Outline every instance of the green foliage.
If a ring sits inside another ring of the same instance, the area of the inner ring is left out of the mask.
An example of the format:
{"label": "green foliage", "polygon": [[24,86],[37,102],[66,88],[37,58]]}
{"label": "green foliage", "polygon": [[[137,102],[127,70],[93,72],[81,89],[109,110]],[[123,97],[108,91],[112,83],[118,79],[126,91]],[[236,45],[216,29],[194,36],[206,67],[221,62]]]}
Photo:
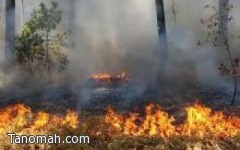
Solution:
{"label": "green foliage", "polygon": [[34,27],[32,22],[28,22],[24,27],[21,34],[16,37],[17,44],[16,49],[16,54],[17,62],[22,63],[27,63],[34,60],[36,58],[42,58],[43,56],[42,51],[43,53],[43,45],[44,41],[42,37],[42,36],[35,32],[36,30],[36,28]]}
{"label": "green foliage", "polygon": [[33,20],[35,21],[38,28],[44,32],[44,31],[48,31],[49,32],[54,29],[56,29],[57,25],[61,22],[62,11],[60,10],[58,10],[58,4],[56,2],[52,2],[52,6],[51,8],[47,8],[43,3],[40,4],[40,8],[39,10],[35,10],[32,16]]}
{"label": "green foliage", "polygon": [[[58,7],[58,3],[52,2],[50,9],[43,3],[40,4],[38,9],[33,11],[32,15],[30,19],[24,26],[20,34],[16,36],[16,60],[19,64],[26,65],[32,73],[34,71],[34,67],[31,66],[34,64],[41,64],[41,67],[50,74],[50,68],[57,70],[61,70],[65,69],[68,63],[68,57],[66,53],[62,51],[62,48],[68,46],[67,40],[68,36],[68,32],[60,32],[56,30],[62,19],[62,11]],[[39,72],[39,67],[38,70]]]}

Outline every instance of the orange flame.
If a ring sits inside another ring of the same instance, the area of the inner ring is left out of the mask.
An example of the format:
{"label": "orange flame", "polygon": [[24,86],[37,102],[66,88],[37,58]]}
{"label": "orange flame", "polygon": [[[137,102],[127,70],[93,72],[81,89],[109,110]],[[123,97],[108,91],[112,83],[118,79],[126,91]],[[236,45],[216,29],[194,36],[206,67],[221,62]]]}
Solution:
{"label": "orange flame", "polygon": [[192,136],[201,138],[206,136],[219,137],[232,137],[240,135],[240,117],[230,117],[226,116],[223,112],[215,112],[209,108],[199,104],[196,104],[190,107],[186,107],[187,117],[186,121],[182,124],[176,125],[172,125],[175,119],[167,113],[163,111],[158,105],[150,104],[145,107],[145,116],[143,117],[138,113],[130,113],[129,116],[125,116],[125,118],[123,114],[116,113],[111,107],[108,107],[107,112],[105,119],[106,123],[110,126],[109,129],[109,134],[112,136],[124,135],[131,136],[145,136],[150,137],[154,136],[163,137],[168,137],[177,135],[188,136]]}
{"label": "orange flame", "polygon": [[33,131],[44,129],[50,127],[55,127],[58,125],[62,125],[67,126],[73,128],[77,128],[78,126],[78,117],[77,113],[70,111],[68,111],[65,117],[55,116],[45,112],[39,112],[36,114],[33,113],[30,108],[25,106],[21,104],[16,104],[18,105],[13,105],[0,110],[0,134],[6,134],[6,133],[19,131],[20,132],[25,130],[30,129]]}
{"label": "orange flame", "polygon": [[104,80],[109,79],[113,76],[111,74],[103,73],[97,73],[99,74],[94,74],[90,76],[90,78],[98,80]]}
{"label": "orange flame", "polygon": [[124,135],[139,136],[156,136],[160,135],[164,137],[166,137],[174,134],[175,130],[175,127],[171,124],[174,120],[174,118],[169,116],[168,114],[162,111],[158,105],[151,104],[146,106],[145,110],[146,116],[143,118],[141,118],[139,113],[131,113],[128,117],[124,117],[122,116],[124,115],[115,113],[111,107],[110,106],[107,110],[107,114],[105,119],[108,125],[109,123],[110,127],[110,130],[115,128],[116,131],[119,131],[119,133],[123,133]]}
{"label": "orange flame", "polygon": [[109,82],[115,79],[120,80],[129,80],[129,78],[127,74],[128,73],[123,72],[119,74],[100,73],[98,73],[90,75],[90,77],[88,78],[98,81],[109,81]]}
{"label": "orange flame", "polygon": [[1,133],[8,130],[13,124],[15,128],[21,128],[27,124],[27,119],[26,119],[28,114],[31,113],[31,109],[21,104],[16,104],[18,105],[11,106],[4,109],[0,110],[0,133]]}
{"label": "orange flame", "polygon": [[48,124],[50,117],[51,116],[47,113],[43,112],[40,112],[36,114],[35,119],[32,126],[33,129],[40,129],[44,127]]}
{"label": "orange flame", "polygon": [[114,134],[116,130],[117,131],[121,131],[123,129],[123,125],[124,121],[123,115],[116,113],[110,105],[107,109],[107,116],[106,114],[105,119],[106,123],[110,124],[110,130],[108,130]]}
{"label": "orange flame", "polygon": [[185,108],[185,109],[187,113],[187,119],[183,126],[182,127],[182,133],[183,135],[192,136],[204,137],[205,136],[224,137],[229,136],[237,136],[240,132],[240,128],[239,124],[240,122],[240,118],[226,116],[222,111],[216,112],[215,112],[209,108],[206,107],[199,104],[195,104],[194,106],[189,107]]}
{"label": "orange flame", "polygon": [[62,123],[64,125],[65,125],[69,126],[73,128],[77,128],[78,126],[78,116],[76,112],[68,110],[67,113],[67,114],[64,119]]}
{"label": "orange flame", "polygon": [[[155,104],[150,104],[145,107],[145,113],[136,113],[122,114],[117,112],[111,107],[107,107],[107,112],[105,116],[105,122],[109,125],[108,132],[109,135],[114,137],[123,135],[128,136],[160,137],[169,137],[178,135],[185,136],[197,137],[201,138],[206,137],[213,137],[217,138],[224,137],[232,137],[240,135],[240,117],[234,116],[230,116],[221,111],[214,111],[207,107],[197,103],[192,106],[185,107],[186,115],[186,120],[181,124],[174,124],[175,118],[164,111],[159,105]],[[13,105],[0,110],[0,135],[5,135],[10,132],[25,133],[24,131],[35,133],[48,131],[47,129],[51,128],[55,128],[60,126],[69,127],[74,129],[79,127],[79,120],[77,112],[72,111],[68,110],[65,116],[60,116],[54,115],[44,112],[33,113],[30,108],[21,104],[16,104],[18,105]]]}

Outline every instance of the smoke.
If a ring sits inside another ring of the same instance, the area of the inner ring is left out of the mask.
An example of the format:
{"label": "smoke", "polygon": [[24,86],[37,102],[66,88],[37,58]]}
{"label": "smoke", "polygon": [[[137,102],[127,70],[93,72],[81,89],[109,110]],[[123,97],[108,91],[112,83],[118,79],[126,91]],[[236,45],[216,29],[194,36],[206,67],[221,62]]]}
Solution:
{"label": "smoke", "polygon": [[[68,69],[61,75],[62,79],[57,79],[58,83],[66,83],[76,90],[76,87],[82,86],[89,75],[93,73],[102,72],[114,73],[127,72],[131,77],[133,86],[139,94],[151,85],[158,84],[159,76],[159,70],[161,70],[161,50],[159,47],[159,43],[155,5],[155,1],[145,0],[75,0],[75,5],[71,5],[73,1],[59,0],[60,8],[64,11],[62,22],[58,30],[69,29],[73,31],[70,40],[76,45],[70,50],[69,57],[70,63]],[[197,41],[205,37],[206,31],[200,23],[201,18],[209,16],[212,12],[203,9],[206,4],[212,3],[218,5],[215,1],[210,0],[208,1],[191,0],[187,1],[176,1],[175,6],[177,15],[176,24],[172,23],[171,1],[165,1],[166,14],[169,51],[169,63],[166,75],[175,82],[181,81],[200,82],[204,84],[221,85],[227,84],[225,78],[219,75],[218,66],[219,62],[222,58],[223,52],[214,47],[208,46],[197,46]],[[27,21],[33,9],[37,7],[42,0],[35,1],[29,0],[24,0],[24,11],[22,11],[23,20]],[[81,96],[88,100],[91,95],[87,89],[82,89]],[[54,78],[60,77],[58,73],[54,73]],[[50,1],[44,1],[46,4]]]}
{"label": "smoke", "polygon": [[[228,81],[231,80],[229,77],[223,77],[218,69],[221,62],[227,62],[227,57],[226,50],[222,47],[215,47],[210,44],[206,45],[197,45],[198,41],[204,41],[208,33],[207,28],[207,24],[201,24],[200,20],[208,18],[217,12],[214,9],[214,7],[218,10],[218,1],[211,0],[203,1],[191,0],[193,1],[186,1],[182,2],[178,1],[174,1],[174,6],[176,14],[176,22],[174,22],[174,17],[172,11],[172,1],[165,1],[166,7],[166,13],[168,32],[167,30],[168,35],[170,55],[170,66],[168,72],[173,79],[185,81],[198,82],[202,84],[217,87],[221,87],[225,86],[229,87],[232,83]],[[230,14],[234,17],[234,25],[229,25],[229,36],[234,35],[238,32],[239,22],[238,11],[239,2],[234,0],[230,1],[230,2],[234,7]],[[236,50],[238,44],[236,44],[236,40],[230,38],[231,48],[233,54],[235,57],[238,53]],[[211,7],[206,8],[207,4]]]}
{"label": "smoke", "polygon": [[77,1],[76,16],[76,31],[74,31],[76,38],[76,47],[71,56],[72,62],[71,70],[74,70],[75,79],[80,77],[78,76],[85,76],[92,73],[101,72],[119,72],[124,71],[129,73],[135,79],[139,78],[139,81],[144,82],[148,80],[150,81],[156,78],[157,72],[159,68],[160,58],[160,52],[158,45],[157,26],[155,9],[155,5],[154,1],[142,0],[131,0],[133,1],[125,0],[120,1],[116,0],[104,0],[100,1],[94,0],[83,0]]}
{"label": "smoke", "polygon": [[[5,33],[6,27],[6,22],[10,23],[10,24],[14,25],[12,18],[14,11],[13,9],[9,8],[8,9],[9,18],[6,18],[6,11],[5,13],[6,7],[6,3],[2,0],[0,2],[0,14],[1,12],[0,19],[0,86],[1,90],[6,84],[10,83],[13,77],[12,74],[11,74],[7,76],[6,74],[6,70],[9,69],[5,66],[8,66],[10,61],[11,61],[12,56],[9,50],[8,52],[6,49],[10,49],[12,45],[10,45],[12,39],[14,39],[14,37],[7,36],[6,31]],[[13,35],[14,30],[8,31],[9,35]],[[8,28],[11,28],[13,26],[8,26]]]}

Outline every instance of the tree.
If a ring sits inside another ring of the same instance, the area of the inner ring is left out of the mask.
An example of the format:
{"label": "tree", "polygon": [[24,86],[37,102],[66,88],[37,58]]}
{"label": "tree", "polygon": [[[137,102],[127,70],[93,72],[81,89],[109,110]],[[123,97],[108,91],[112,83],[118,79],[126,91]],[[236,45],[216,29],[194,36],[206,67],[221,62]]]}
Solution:
{"label": "tree", "polygon": [[16,37],[16,61],[21,64],[27,65],[28,69],[32,76],[33,75],[32,64],[36,59],[39,60],[43,60],[44,56],[43,50],[44,51],[43,45],[44,41],[41,35],[37,33],[37,24],[33,21],[31,20],[27,22],[23,28],[21,34]]}
{"label": "tree", "polygon": [[[76,0],[70,0],[68,1],[69,9],[69,26],[71,30],[74,30],[76,27],[76,10],[77,4]],[[75,34],[71,31],[71,35],[70,40],[72,47],[75,47],[76,42],[76,38]]]}
{"label": "tree", "polygon": [[220,34],[220,38],[224,39],[224,36],[228,34],[227,32],[228,32],[229,15],[229,0],[219,0],[218,20],[218,29]]}
{"label": "tree", "polygon": [[68,62],[67,56],[62,50],[61,52],[61,47],[66,47],[69,45],[66,41],[68,34],[67,32],[58,32],[55,30],[61,21],[62,11],[58,9],[58,5],[56,2],[52,2],[51,8],[47,8],[45,4],[41,3],[39,9],[33,12],[30,20],[25,24],[21,33],[16,38],[17,44],[16,51],[16,57],[17,61],[21,64],[26,64],[28,67],[30,72],[33,73],[33,69],[31,65],[35,63],[41,64],[46,69],[47,73],[47,78],[48,82],[51,82],[51,72],[53,67],[57,65],[61,71],[65,68]]}
{"label": "tree", "polygon": [[161,73],[164,73],[165,69],[166,64],[167,66],[168,60],[168,50],[167,41],[166,24],[165,16],[164,5],[164,0],[156,0],[156,5],[157,17],[158,31],[160,44],[161,52],[161,66],[162,64],[161,69],[162,67]]}
{"label": "tree", "polygon": [[175,4],[176,6],[175,2],[176,4],[175,0],[172,0],[171,8],[172,14],[174,16],[172,16],[174,27],[173,25],[173,30],[175,30],[177,22],[177,15],[176,8]]}
{"label": "tree", "polygon": [[223,47],[226,51],[226,52],[228,59],[227,63],[225,62],[221,63],[219,67],[219,69],[223,75],[229,75],[232,77],[234,84],[234,88],[231,101],[232,106],[235,102],[237,90],[237,83],[236,68],[238,67],[239,63],[238,58],[233,58],[232,51],[230,44],[230,38],[234,37],[233,36],[233,35],[230,36],[228,31],[228,27],[232,24],[233,24],[233,19],[235,19],[231,16],[229,16],[229,11],[233,10],[233,5],[229,5],[229,0],[219,0],[219,5],[218,9],[214,6],[210,4],[205,6],[205,8],[212,9],[215,13],[211,16],[205,20],[202,19],[201,22],[202,24],[206,25],[208,32],[207,36],[204,42],[200,42],[199,40],[198,44],[200,45],[208,43],[212,44],[217,47]]}
{"label": "tree", "polygon": [[[230,47],[229,43],[228,32],[228,24],[231,19],[229,17],[229,12],[230,8],[229,4],[229,0],[219,0],[219,13],[218,24],[219,40],[223,41],[224,45],[226,46],[226,48],[228,55],[230,63],[231,74],[233,75],[234,89],[232,98],[231,103],[233,105],[234,105],[236,97],[237,91],[237,77],[235,76],[236,72],[236,67],[233,56],[232,56]],[[223,65],[225,64],[221,64],[221,67],[225,66]],[[224,68],[219,68],[222,69]]]}
{"label": "tree", "polygon": [[14,38],[15,36],[15,0],[6,0],[5,11],[5,32],[6,30],[5,37],[6,40],[5,47],[6,56],[8,63],[6,67],[9,69],[13,62],[13,56],[15,44]]}

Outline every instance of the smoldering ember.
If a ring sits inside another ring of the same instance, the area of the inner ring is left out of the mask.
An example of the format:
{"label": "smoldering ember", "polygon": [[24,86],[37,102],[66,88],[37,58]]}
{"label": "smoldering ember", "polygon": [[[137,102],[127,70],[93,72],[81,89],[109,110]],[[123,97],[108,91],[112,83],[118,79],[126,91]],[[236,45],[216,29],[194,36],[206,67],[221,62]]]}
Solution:
{"label": "smoldering ember", "polygon": [[[5,150],[130,150],[240,150],[240,91],[239,87],[240,67],[239,51],[240,21],[240,0],[207,0],[203,1],[195,0],[100,0],[0,0],[0,149]],[[42,143],[32,143],[38,137],[57,137],[60,142]],[[10,142],[19,141],[20,137],[29,138],[30,142],[22,144]]]}

